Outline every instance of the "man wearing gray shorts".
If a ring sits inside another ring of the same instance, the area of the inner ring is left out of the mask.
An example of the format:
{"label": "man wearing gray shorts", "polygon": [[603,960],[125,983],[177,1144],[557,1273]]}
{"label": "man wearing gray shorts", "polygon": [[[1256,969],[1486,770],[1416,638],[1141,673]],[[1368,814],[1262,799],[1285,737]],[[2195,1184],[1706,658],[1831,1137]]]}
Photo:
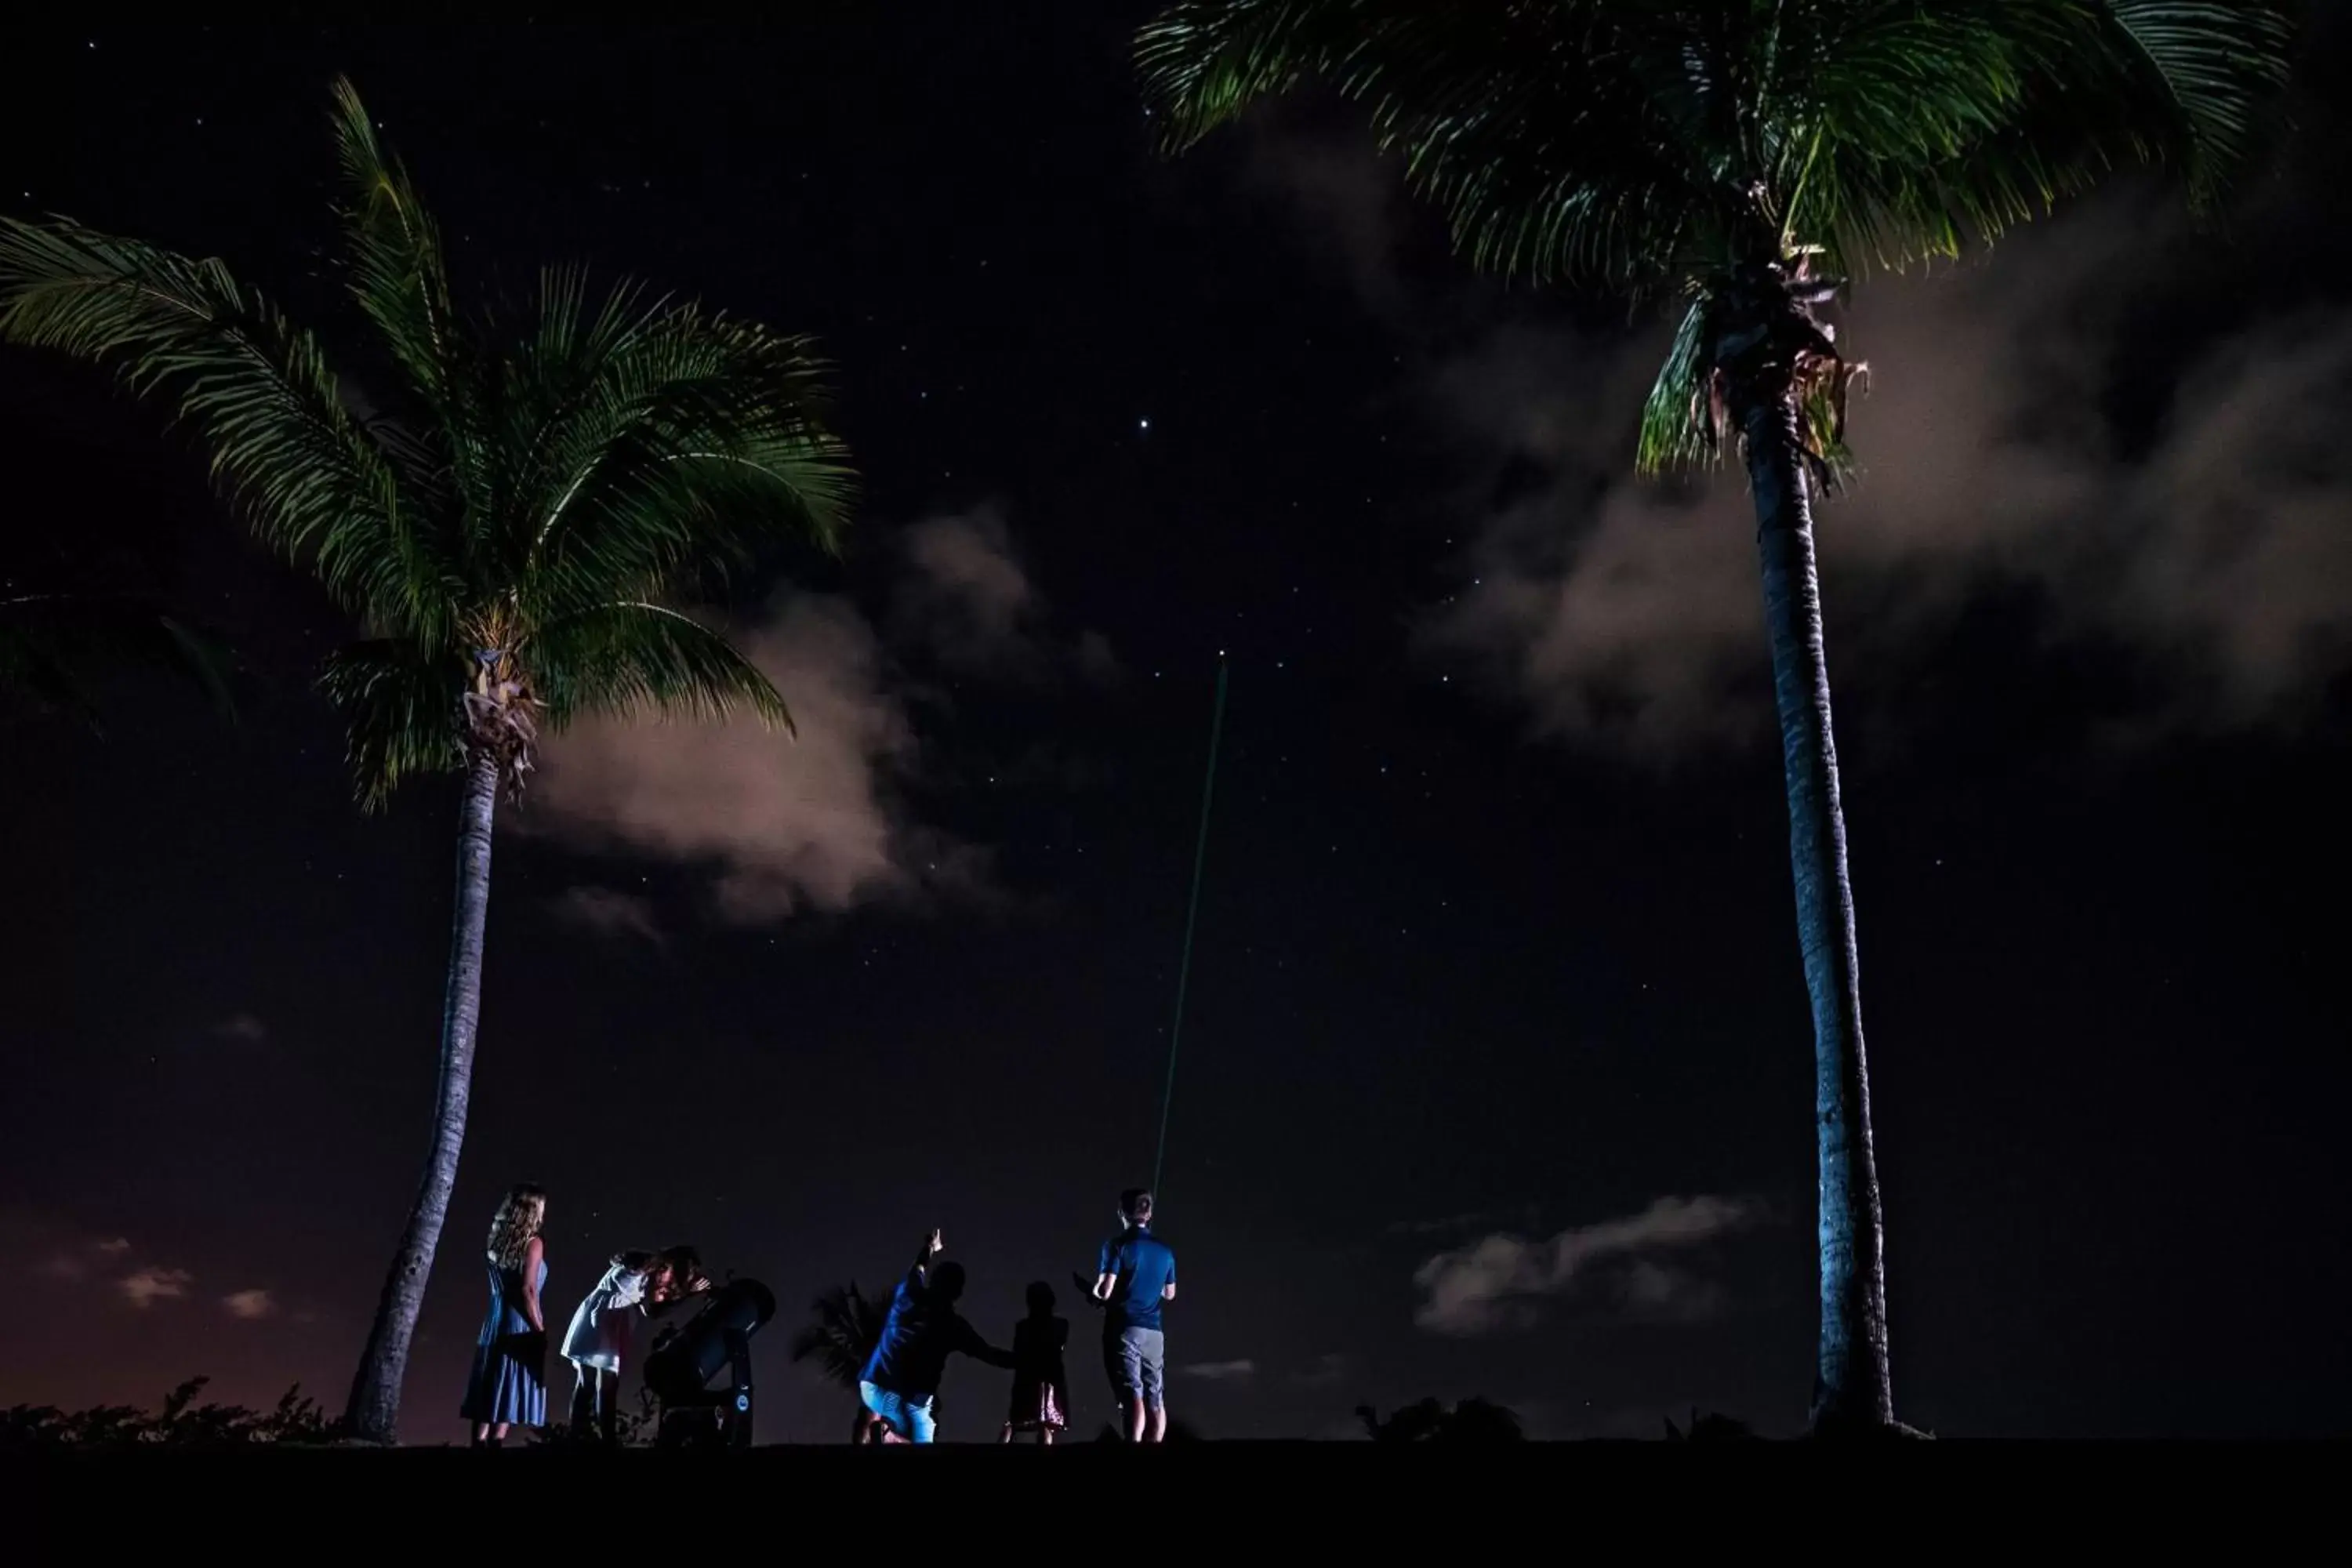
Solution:
{"label": "man wearing gray shorts", "polygon": [[1154,1207],[1150,1193],[1135,1188],[1122,1194],[1120,1205],[1121,1233],[1102,1244],[1092,1295],[1105,1307],[1105,1365],[1121,1408],[1125,1437],[1131,1442],[1161,1442],[1165,1436],[1163,1304],[1176,1297],[1173,1251],[1149,1232]]}

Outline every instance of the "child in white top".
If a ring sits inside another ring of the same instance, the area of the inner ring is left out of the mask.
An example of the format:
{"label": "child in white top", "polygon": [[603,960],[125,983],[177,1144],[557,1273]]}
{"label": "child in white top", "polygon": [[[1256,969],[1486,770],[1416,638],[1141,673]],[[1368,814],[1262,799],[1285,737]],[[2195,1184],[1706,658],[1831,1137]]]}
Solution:
{"label": "child in white top", "polygon": [[609,1445],[616,1440],[617,1400],[622,1363],[632,1338],[633,1326],[646,1299],[649,1279],[659,1260],[655,1253],[628,1250],[613,1256],[607,1270],[575,1311],[561,1352],[573,1364],[577,1380],[571,1413],[575,1434],[585,1438],[594,1435]]}

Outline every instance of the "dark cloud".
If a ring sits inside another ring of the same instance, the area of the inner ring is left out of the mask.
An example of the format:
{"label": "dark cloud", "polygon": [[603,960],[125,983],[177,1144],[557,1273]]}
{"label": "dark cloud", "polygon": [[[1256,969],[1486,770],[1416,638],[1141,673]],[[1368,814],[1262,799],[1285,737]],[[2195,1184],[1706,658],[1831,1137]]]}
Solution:
{"label": "dark cloud", "polygon": [[605,935],[642,940],[658,947],[667,943],[649,899],[599,886],[574,887],[549,902],[551,910],[563,922]]}
{"label": "dark cloud", "polygon": [[1562,1231],[1544,1240],[1497,1233],[1428,1258],[1413,1275],[1422,1297],[1414,1320],[1423,1329],[1448,1335],[1473,1335],[1526,1326],[1535,1320],[1537,1304],[1549,1298],[1595,1298],[1624,1316],[1688,1321],[1710,1314],[1721,1302],[1715,1287],[1659,1257],[1708,1244],[1759,1222],[1765,1211],[1752,1199],[1701,1195],[1659,1198],[1637,1214]]}
{"label": "dark cloud", "polygon": [[74,1236],[71,1228],[48,1218],[24,1211],[15,1211],[0,1215],[0,1242],[19,1254],[39,1254],[32,1270],[44,1279],[63,1283],[79,1282],[94,1273],[118,1267],[129,1257],[133,1246],[126,1237]]}
{"label": "dark cloud", "polygon": [[[741,721],[727,725],[588,720],[551,742],[531,797],[540,811],[525,824],[585,847],[626,848],[710,868],[716,907],[725,919],[750,922],[875,903],[1007,902],[992,875],[992,854],[919,819],[911,801],[917,784],[939,784],[955,771],[924,759],[918,720],[955,705],[954,692],[923,669],[1014,689],[1071,675],[1099,687],[1117,683],[1121,671],[1108,641],[1096,631],[1058,638],[997,510],[985,507],[910,524],[898,538],[898,570],[886,590],[887,637],[848,598],[787,592],[762,622],[739,632],[739,643],[782,690],[799,727],[797,738]],[[579,888],[553,901],[558,915],[598,931],[662,940],[653,909],[640,898],[601,888]],[[1016,758],[965,769],[991,784],[1025,765]]]}
{"label": "dark cloud", "polygon": [[1629,1261],[1615,1282],[1617,1303],[1625,1317],[1643,1321],[1696,1322],[1716,1316],[1723,1308],[1727,1297],[1720,1283],[1652,1258],[1636,1258]]}
{"label": "dark cloud", "polygon": [[1066,640],[1052,627],[1046,602],[1024,564],[1003,511],[991,504],[964,512],[926,519],[904,528],[897,538],[904,567],[893,586],[887,625],[893,648],[931,661],[953,675],[1018,685],[1045,682],[1070,673],[1096,686],[1114,684],[1121,670],[1108,637],[1091,629]]}
{"label": "dark cloud", "polygon": [[0,1248],[28,1261],[29,1274],[54,1286],[100,1288],[140,1310],[187,1296],[196,1278],[190,1269],[150,1262],[131,1263],[138,1249],[128,1237],[89,1233],[67,1217],[24,1208],[0,1208]]}
{"label": "dark cloud", "polygon": [[891,622],[894,637],[925,647],[949,668],[965,672],[1032,673],[1045,660],[1035,626],[1042,608],[1037,593],[1015,554],[1003,519],[994,507],[982,507],[967,513],[921,521],[901,531],[898,540],[908,569],[898,584]]}
{"label": "dark cloud", "polygon": [[1404,195],[1395,163],[1371,150],[1360,132],[1307,130],[1262,118],[1246,138],[1243,167],[1250,185],[1298,211],[1308,240],[1328,247],[1361,301],[1370,310],[1381,316],[1400,315],[1412,305],[1412,289],[1399,264],[1399,237],[1404,219]]}
{"label": "dark cloud", "polygon": [[[2343,668],[2352,615],[2352,458],[2328,430],[2331,405],[2352,389],[2352,316],[2253,324],[2204,354],[2181,376],[2155,440],[2126,452],[2100,410],[2118,332],[2116,302],[2168,237],[2160,216],[2121,200],[2054,223],[1982,260],[1927,277],[1873,280],[1858,292],[1844,336],[1878,367],[1852,422],[1863,471],[1819,516],[1825,595],[1869,605],[1855,643],[1831,655],[1900,665],[1930,654],[1970,598],[2003,583],[2043,591],[2055,637],[2098,637],[2131,648],[2168,674],[2155,710],[2131,717],[2142,730],[2295,723],[2326,679]],[[1549,732],[1654,754],[1751,734],[1769,715],[1759,700],[1763,644],[1747,498],[1736,473],[1679,486],[1645,483],[1627,474],[1628,420],[1659,343],[1598,343],[1527,329],[1509,329],[1438,374],[1434,401],[1494,472],[1513,462],[1542,479],[1480,519],[1463,586],[1427,626],[1433,645],[1482,655]]]}
{"label": "dark cloud", "polygon": [[147,1310],[161,1301],[179,1300],[186,1296],[194,1278],[192,1272],[184,1268],[145,1265],[115,1281],[116,1291],[135,1309]]}
{"label": "dark cloud", "polygon": [[1255,1378],[1257,1369],[1255,1362],[1248,1358],[1223,1361],[1187,1363],[1176,1368],[1180,1375],[1203,1382],[1219,1383],[1232,1383],[1247,1381]]}
{"label": "dark cloud", "polygon": [[221,1299],[221,1307],[231,1317],[248,1321],[259,1321],[278,1315],[282,1309],[272,1292],[265,1289],[254,1288],[230,1293]]}
{"label": "dark cloud", "polygon": [[1076,645],[1074,658],[1080,675],[1092,684],[1105,687],[1115,685],[1122,677],[1123,669],[1108,638],[1099,632],[1089,630],[1080,634]]}
{"label": "dark cloud", "polygon": [[917,766],[917,738],[883,650],[869,624],[844,599],[796,594],[785,596],[767,621],[741,635],[740,644],[784,693],[799,725],[798,738],[744,721],[728,724],[589,721],[551,742],[533,795],[546,830],[578,843],[632,849],[710,868],[716,907],[727,919],[752,922],[939,893],[981,893],[987,886],[985,854],[914,819],[901,788]]}

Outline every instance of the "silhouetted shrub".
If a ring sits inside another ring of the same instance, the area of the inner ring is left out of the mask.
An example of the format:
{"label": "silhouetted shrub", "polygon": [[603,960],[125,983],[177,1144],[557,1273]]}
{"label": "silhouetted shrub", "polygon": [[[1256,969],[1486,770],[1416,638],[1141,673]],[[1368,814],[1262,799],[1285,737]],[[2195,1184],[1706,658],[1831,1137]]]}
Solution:
{"label": "silhouetted shrub", "polygon": [[1371,1405],[1359,1406],[1357,1414],[1370,1439],[1380,1442],[1486,1443],[1513,1443],[1526,1441],[1520,1419],[1511,1410],[1477,1396],[1461,1401],[1450,1408],[1433,1397],[1396,1409],[1384,1421]]}
{"label": "silhouetted shrub", "polygon": [[[624,1406],[615,1411],[615,1436],[620,1447],[645,1447],[653,1444],[658,1422],[656,1402],[651,1389],[639,1390],[638,1408],[633,1411]],[[567,1447],[600,1447],[600,1437],[581,1435],[571,1426],[567,1410],[563,1416],[543,1426],[523,1428],[529,1442],[535,1446]]]}
{"label": "silhouetted shrub", "polygon": [[1746,1441],[1759,1440],[1757,1434],[1746,1423],[1717,1412],[1700,1413],[1693,1408],[1688,1429],[1678,1428],[1669,1416],[1664,1423],[1668,1441]]}
{"label": "silhouetted shrub", "polygon": [[148,1445],[204,1447],[278,1443],[323,1443],[335,1437],[335,1426],[314,1401],[302,1395],[299,1384],[289,1389],[273,1410],[258,1411],[245,1406],[194,1403],[210,1380],[201,1375],[183,1383],[166,1396],[160,1413],[151,1414],[129,1405],[107,1405],[69,1412],[52,1406],[16,1405],[0,1414],[0,1452],[46,1448],[91,1448]]}

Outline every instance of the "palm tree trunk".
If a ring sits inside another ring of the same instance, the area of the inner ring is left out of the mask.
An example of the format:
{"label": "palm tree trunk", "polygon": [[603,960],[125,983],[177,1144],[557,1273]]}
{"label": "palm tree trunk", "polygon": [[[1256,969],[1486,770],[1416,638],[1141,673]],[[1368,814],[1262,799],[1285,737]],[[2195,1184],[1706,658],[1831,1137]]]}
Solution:
{"label": "palm tree trunk", "polygon": [[1811,487],[1794,394],[1783,384],[1779,395],[1759,397],[1739,412],[1757,514],[1767,624],[1782,741],[1799,931],[1815,1034],[1821,1322],[1811,1420],[1816,1432],[1887,1426],[1894,1423],[1885,1300],[1882,1212],[1874,1157],[1859,992],[1855,922],[1838,779],[1811,510]]}
{"label": "palm tree trunk", "polygon": [[499,774],[496,757],[484,748],[470,755],[461,809],[455,920],[446,998],[433,1135],[425,1171],[383,1290],[344,1414],[348,1436],[387,1444],[394,1439],[405,1368],[416,1321],[455,1182],[467,1113],[478,1015],[494,815]]}

